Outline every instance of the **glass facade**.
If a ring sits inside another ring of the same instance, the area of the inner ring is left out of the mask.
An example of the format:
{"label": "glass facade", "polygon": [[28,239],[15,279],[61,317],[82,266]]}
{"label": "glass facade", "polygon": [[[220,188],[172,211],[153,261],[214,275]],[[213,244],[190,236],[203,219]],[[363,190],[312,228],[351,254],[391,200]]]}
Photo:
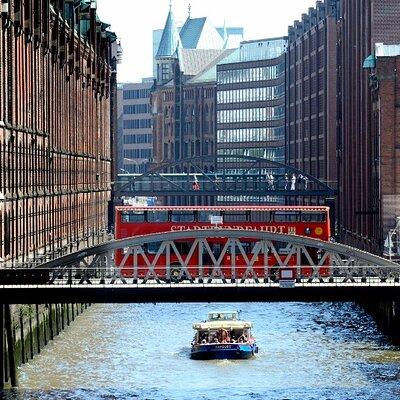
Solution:
{"label": "glass facade", "polygon": [[123,137],[123,143],[126,144],[134,144],[139,143],[137,144],[146,143],[152,143],[153,139],[153,138],[152,134],[124,134]]}
{"label": "glass facade", "polygon": [[[245,157],[255,157],[285,163],[285,53],[287,42],[284,38],[247,42],[243,42],[237,51],[217,65],[217,155],[238,156],[236,173],[248,172],[249,162]],[[250,202],[258,202],[262,200],[253,196],[247,196],[246,200]],[[276,197],[268,197],[268,203],[275,203],[281,200]],[[228,201],[232,202],[245,200],[231,195]]]}
{"label": "glass facade", "polygon": [[284,162],[285,158],[285,147],[284,146],[280,147],[258,148],[259,147],[251,148],[237,148],[227,149],[229,148],[222,149],[218,149],[218,155],[234,155],[249,156],[254,157],[265,158],[269,160],[280,162]]}
{"label": "glass facade", "polygon": [[127,120],[124,120],[123,123],[123,128],[126,129],[140,129],[151,128],[151,119],[131,119]]}
{"label": "glass facade", "polygon": [[253,102],[262,101],[273,100],[281,98],[285,95],[285,84],[281,83],[279,86],[275,86],[261,87],[240,89],[230,90],[222,90],[217,93],[217,104],[227,104],[241,102]]}
{"label": "glass facade", "polygon": [[248,128],[226,129],[219,129],[217,135],[217,143],[228,143],[251,142],[261,142],[281,140],[285,139],[285,126],[278,126],[280,127],[266,128]]}
{"label": "glass facade", "polygon": [[124,90],[123,93],[123,99],[125,100],[134,99],[145,98],[149,98],[150,96],[150,89],[137,89],[133,90]]}
{"label": "glass facade", "polygon": [[259,81],[272,80],[277,78],[284,74],[284,65],[272,65],[274,66],[257,67],[240,69],[224,70],[218,71],[217,76],[217,84],[228,84],[246,82],[255,82]]}
{"label": "glass facade", "polygon": [[221,110],[217,111],[217,123],[220,124],[232,123],[251,122],[259,122],[272,121],[281,119],[285,117],[285,106],[278,106],[276,107],[250,108],[242,108],[227,110]]}
{"label": "glass facade", "polygon": [[117,153],[118,173],[142,173],[146,172],[153,153],[153,142],[152,123],[150,101],[150,95],[153,85],[153,79],[143,79],[142,82],[120,84],[118,97],[120,105],[119,110],[118,124]]}
{"label": "glass facade", "polygon": [[246,42],[242,43],[240,50],[241,61],[250,61],[263,60],[274,59],[279,57],[286,51],[287,45],[287,40],[283,38],[267,40]]}
{"label": "glass facade", "polygon": [[146,114],[150,113],[150,105],[148,104],[135,104],[131,105],[124,105],[123,108],[123,114]]}

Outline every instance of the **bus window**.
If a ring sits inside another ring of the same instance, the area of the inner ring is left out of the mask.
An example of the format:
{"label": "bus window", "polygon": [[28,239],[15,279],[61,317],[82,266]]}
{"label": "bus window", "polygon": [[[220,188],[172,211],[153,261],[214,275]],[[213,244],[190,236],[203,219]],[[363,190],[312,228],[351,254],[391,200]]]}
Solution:
{"label": "bus window", "polygon": [[251,211],[251,222],[271,222],[271,213],[268,211]]}
{"label": "bus window", "polygon": [[210,222],[211,218],[211,216],[219,216],[221,215],[219,211],[199,211],[198,214],[198,221],[201,222]]}
{"label": "bus window", "polygon": [[[147,252],[150,254],[156,254],[158,252],[162,242],[152,242],[147,245]],[[165,254],[165,249],[164,252]]]}
{"label": "bus window", "polygon": [[304,222],[325,222],[325,214],[321,212],[302,212],[301,215],[301,221]]}
{"label": "bus window", "polygon": [[171,214],[171,222],[194,222],[195,220],[194,212],[192,211],[173,211]]}
{"label": "bus window", "polygon": [[[241,245],[243,249],[245,254],[250,254],[251,250],[251,246],[250,242],[242,242]],[[240,255],[242,254],[240,250],[239,246],[236,245],[235,248],[235,255]],[[227,254],[231,254],[231,252],[232,248],[230,247],[226,250]]]}
{"label": "bus window", "polygon": [[147,218],[148,222],[167,222],[168,220],[168,211],[150,211],[150,209],[147,213]]}
{"label": "bus window", "polygon": [[276,222],[299,222],[300,220],[300,213],[298,212],[275,212],[274,215],[273,220]]}
{"label": "bus window", "polygon": [[121,221],[122,223],[137,222],[144,222],[145,220],[145,213],[142,211],[132,212],[134,211],[131,211],[127,212],[122,212],[121,217]]}
{"label": "bus window", "polygon": [[[175,245],[178,251],[181,255],[187,255],[190,250],[192,243],[190,242],[175,242]],[[173,251],[172,249],[171,251]]]}
{"label": "bus window", "polygon": [[250,220],[250,211],[238,211],[236,212],[225,212],[224,215],[224,222],[246,222]]}

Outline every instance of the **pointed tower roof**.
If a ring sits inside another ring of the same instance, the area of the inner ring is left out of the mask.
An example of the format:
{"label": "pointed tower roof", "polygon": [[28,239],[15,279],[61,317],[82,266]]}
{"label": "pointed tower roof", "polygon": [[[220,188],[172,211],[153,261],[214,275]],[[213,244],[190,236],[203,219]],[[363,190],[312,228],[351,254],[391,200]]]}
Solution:
{"label": "pointed tower roof", "polygon": [[228,40],[228,33],[226,27],[226,23],[224,19],[223,31],[223,35],[222,37],[224,45],[224,49],[226,49]]}
{"label": "pointed tower roof", "polygon": [[170,7],[166,22],[163,31],[156,57],[170,57],[174,55],[179,47],[182,48],[179,32],[175,23],[175,20],[172,12],[172,8],[170,3]]}

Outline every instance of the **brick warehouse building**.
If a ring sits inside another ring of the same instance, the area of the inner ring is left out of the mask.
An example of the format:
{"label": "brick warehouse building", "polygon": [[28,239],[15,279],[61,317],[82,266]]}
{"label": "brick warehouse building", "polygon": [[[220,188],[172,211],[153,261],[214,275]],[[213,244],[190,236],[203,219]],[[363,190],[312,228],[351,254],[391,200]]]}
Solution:
{"label": "brick warehouse building", "polygon": [[106,31],[107,25],[97,19],[94,3],[83,1],[74,7],[74,1],[33,0],[29,1],[11,0],[2,3],[0,35],[0,256],[3,261],[14,260],[26,262],[45,254],[49,258],[101,240],[107,228],[107,208],[110,198],[111,166],[110,133],[110,93],[114,91],[110,84],[110,44],[116,40],[114,33]]}
{"label": "brick warehouse building", "polygon": [[[288,31],[288,40],[286,80],[287,84],[286,93],[286,135],[286,159],[288,164],[308,173],[327,183],[331,187],[335,188],[337,183],[336,146],[336,29],[337,14],[339,9],[336,0],[325,0],[325,2],[317,2],[315,8],[310,8],[307,14],[303,14],[300,21],[295,21]],[[317,199],[310,199],[313,203]]]}
{"label": "brick warehouse building", "polygon": [[[384,173],[390,158],[380,158],[380,151],[392,153],[392,164],[395,158],[394,136],[397,128],[387,116],[387,109],[382,115],[381,123],[389,123],[388,127],[381,125],[380,130],[373,114],[373,92],[375,85],[370,79],[371,70],[362,69],[364,60],[374,53],[375,44],[382,43],[387,45],[400,43],[400,30],[398,24],[400,16],[400,4],[398,0],[342,0],[341,18],[338,27],[338,138],[338,187],[339,191],[338,202],[338,219],[339,237],[341,241],[375,252],[382,252],[385,233],[382,216],[383,203],[390,197],[381,197],[392,184],[396,172],[391,167]],[[392,100],[384,98],[388,92],[388,82],[385,82],[380,93],[381,105],[389,102],[394,115],[395,108]],[[400,195],[393,186],[390,190],[392,194],[391,199],[397,199]],[[392,150],[384,147],[388,144],[392,145]],[[381,136],[384,132],[388,133],[386,137]],[[393,214],[393,223],[397,215]]]}
{"label": "brick warehouse building", "polygon": [[[209,22],[208,18],[193,18],[189,14],[183,26],[179,29],[175,22],[171,6],[167,18],[155,57],[156,70],[155,89],[152,95],[154,144],[154,161],[157,165],[162,161],[177,161],[190,157],[215,154],[215,114],[216,64],[225,57],[234,51],[230,47],[230,32],[233,28],[226,27],[222,33]],[[207,172],[210,168],[214,170],[215,166],[209,163],[201,166]],[[242,28],[234,28],[240,31]]]}
{"label": "brick warehouse building", "polygon": [[[377,128],[380,139],[379,157],[380,161],[379,180],[380,204],[380,228],[382,232],[382,240],[385,239],[390,229],[395,228],[396,222],[396,218],[400,218],[400,109],[399,105],[400,93],[400,44],[392,46],[378,45],[376,51],[376,83],[372,90],[373,126]],[[400,244],[399,232],[397,232],[397,243],[394,242],[396,256],[400,256]],[[387,253],[389,248],[385,248]]]}
{"label": "brick warehouse building", "polygon": [[[182,160],[195,157],[210,156],[215,154],[216,113],[215,109],[216,87],[216,66],[219,61],[234,51],[225,47],[229,44],[229,35],[221,35],[217,28],[211,25],[207,18],[193,18],[189,15],[180,31],[175,23],[174,16],[170,8],[155,58],[157,76],[155,80],[155,86],[151,98],[153,121],[153,160],[155,165],[162,163],[174,163],[178,164],[168,168],[163,172],[173,173],[196,172],[187,170],[178,163]],[[188,202],[190,204],[208,204],[214,200],[208,196],[187,198],[176,196],[169,196],[158,201],[170,204],[180,204]],[[205,161],[199,160],[198,167],[207,173],[215,171],[215,163],[209,158]]]}

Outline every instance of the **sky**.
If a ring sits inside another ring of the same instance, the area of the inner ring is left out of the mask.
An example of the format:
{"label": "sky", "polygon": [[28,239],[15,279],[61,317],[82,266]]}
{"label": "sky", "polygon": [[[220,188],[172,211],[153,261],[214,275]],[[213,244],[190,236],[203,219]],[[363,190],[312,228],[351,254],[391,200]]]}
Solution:
{"label": "sky", "polygon": [[[172,9],[177,23],[183,24],[188,14],[188,5],[191,4],[191,14],[192,18],[208,16],[215,26],[223,26],[225,20],[226,26],[240,26],[244,28],[244,40],[251,40],[283,36],[287,35],[287,28],[297,19],[301,19],[302,13],[308,12],[308,8],[315,6],[316,0],[172,0]],[[123,51],[123,61],[118,67],[118,82],[140,82],[142,78],[152,76],[152,30],[163,28],[168,14],[170,0],[97,0],[98,14],[102,21],[111,24],[110,30],[114,31],[120,39]]]}

